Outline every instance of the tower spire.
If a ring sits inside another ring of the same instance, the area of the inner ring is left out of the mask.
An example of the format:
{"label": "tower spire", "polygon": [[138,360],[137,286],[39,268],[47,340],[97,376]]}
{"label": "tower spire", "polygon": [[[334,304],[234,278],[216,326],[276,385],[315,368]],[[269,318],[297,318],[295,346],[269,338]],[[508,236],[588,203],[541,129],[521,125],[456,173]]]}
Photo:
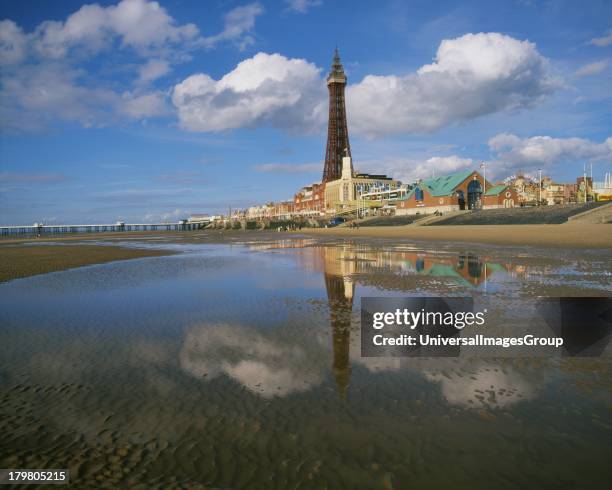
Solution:
{"label": "tower spire", "polygon": [[344,83],[346,83],[346,78],[344,72],[343,66],[340,59],[338,47],[336,47],[334,53],[330,73],[328,77],[328,82],[331,77],[336,77],[340,78],[344,77]]}

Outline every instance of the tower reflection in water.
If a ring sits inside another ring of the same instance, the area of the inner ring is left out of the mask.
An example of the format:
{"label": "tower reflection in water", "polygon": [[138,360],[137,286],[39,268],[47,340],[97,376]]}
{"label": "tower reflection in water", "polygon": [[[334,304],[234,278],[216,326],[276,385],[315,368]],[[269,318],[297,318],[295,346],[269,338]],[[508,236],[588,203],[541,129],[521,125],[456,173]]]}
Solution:
{"label": "tower reflection in water", "polygon": [[332,370],[338,392],[344,399],[347,392],[350,381],[351,368],[350,363],[350,350],[351,318],[355,286],[350,274],[355,273],[355,264],[354,257],[347,257],[345,247],[322,247],[325,283],[330,311],[330,318],[332,331],[333,357]]}
{"label": "tower reflection in water", "polygon": [[[351,343],[351,319],[355,287],[354,276],[359,275],[359,281],[365,285],[379,286],[376,273],[387,272],[448,278],[470,290],[486,283],[488,277],[494,272],[501,271],[508,273],[512,265],[488,263],[471,254],[441,257],[415,252],[396,251],[392,252],[375,250],[354,245],[318,247],[322,262],[330,315],[333,354],[332,371],[338,392],[343,398],[347,395],[351,373],[350,353]],[[358,339],[353,339],[354,349],[359,349]]]}
{"label": "tower reflection in water", "polygon": [[[444,295],[450,284],[454,284],[452,291],[457,292],[457,286],[464,290],[473,290],[481,286],[488,276],[497,271],[509,272],[511,264],[492,264],[472,255],[437,255],[416,251],[375,249],[361,244],[347,243],[340,245],[314,246],[310,243],[275,242],[250,248],[255,250],[286,249],[300,249],[296,255],[298,270],[308,272],[309,277],[323,276],[327,298],[329,316],[320,327],[331,333],[331,341],[308,328],[289,326],[289,332],[255,327],[247,321],[245,325],[209,323],[195,325],[187,331],[180,354],[181,367],[196,378],[209,382],[221,375],[232,378],[253,393],[266,398],[286,396],[293,393],[305,392],[321,384],[326,376],[332,375],[338,394],[343,398],[348,395],[351,378],[351,361],[370,369],[393,366],[399,369],[400,359],[360,357],[360,331],[356,328],[352,331],[353,304],[357,285],[370,289],[372,295],[379,295],[378,291],[393,291],[397,294],[411,294],[417,291],[434,295]],[[290,312],[295,316],[296,325],[312,325],[308,317],[304,318],[301,309]]]}
{"label": "tower reflection in water", "polygon": [[330,315],[332,331],[333,347],[333,358],[332,371],[335,378],[337,388],[340,395],[344,397],[347,391],[350,379],[350,340],[351,320],[354,286],[351,280],[341,276],[325,273],[325,281],[330,309]]}

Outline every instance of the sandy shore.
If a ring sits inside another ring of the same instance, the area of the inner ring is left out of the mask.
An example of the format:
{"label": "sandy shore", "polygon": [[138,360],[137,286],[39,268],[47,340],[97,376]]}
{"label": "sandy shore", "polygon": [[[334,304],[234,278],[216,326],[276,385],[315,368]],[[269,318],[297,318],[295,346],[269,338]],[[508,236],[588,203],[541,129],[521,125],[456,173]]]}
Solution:
{"label": "sandy shore", "polygon": [[[560,225],[506,225],[408,226],[365,227],[354,229],[342,227],[325,229],[307,228],[295,232],[281,233],[270,231],[230,231],[210,230],[194,232],[172,233],[155,232],[108,234],[60,236],[45,238],[44,242],[58,242],[58,246],[52,244],[36,246],[37,239],[27,238],[0,240],[0,282],[8,280],[88,265],[144,257],[169,255],[175,253],[169,250],[144,249],[82,244],[70,245],[75,240],[81,241],[119,238],[137,241],[142,238],[155,242],[161,239],[165,242],[182,243],[227,243],[240,242],[245,239],[278,239],[299,235],[307,235],[342,239],[354,237],[373,238],[393,238],[428,242],[439,241],[454,243],[473,243],[515,246],[534,246],[550,248],[575,248],[612,249],[612,225],[581,223],[571,223]],[[23,246],[27,242],[32,246]]]}
{"label": "sandy shore", "polygon": [[299,233],[347,238],[354,237],[400,238],[427,241],[439,241],[520,246],[563,247],[568,248],[612,248],[612,225],[572,223],[559,225],[497,225],[417,226],[411,225],[392,227],[364,227],[357,229],[352,229],[343,227],[324,229],[302,229]]}
{"label": "sandy shore", "polygon": [[88,245],[66,246],[46,245],[42,246],[0,246],[0,282],[8,281],[13,279],[89,265],[143,257],[169,255],[174,252],[163,250],[137,249],[110,246]]}

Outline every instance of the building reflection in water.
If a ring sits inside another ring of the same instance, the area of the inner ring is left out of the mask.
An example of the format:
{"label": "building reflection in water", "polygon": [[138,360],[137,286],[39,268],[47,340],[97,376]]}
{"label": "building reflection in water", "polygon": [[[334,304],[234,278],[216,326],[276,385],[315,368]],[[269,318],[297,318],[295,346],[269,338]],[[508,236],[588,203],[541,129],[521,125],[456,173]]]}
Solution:
{"label": "building reflection in water", "polygon": [[[326,274],[340,275],[345,281],[350,281],[353,274],[364,274],[385,272],[453,278],[461,285],[477,287],[486,282],[494,273],[499,272],[513,278],[528,278],[538,268],[510,262],[492,262],[490,257],[481,257],[469,252],[461,254],[438,254],[415,250],[406,250],[399,247],[389,250],[378,249],[366,244],[347,242],[340,245],[317,246],[313,240],[297,239],[275,241],[263,244],[249,245],[250,250],[293,249],[303,250],[297,257],[300,267],[307,271],[315,271],[323,269]],[[376,286],[375,281],[370,283],[369,278],[362,277],[357,281]]]}
{"label": "building reflection in water", "polygon": [[[359,273],[359,281],[367,285],[376,285],[373,274],[384,272],[399,272],[430,276],[451,278],[469,288],[477,287],[486,282],[491,275],[498,271],[511,274],[513,268],[511,264],[489,263],[472,254],[466,254],[443,257],[411,251],[384,251],[352,244],[346,245],[317,247],[319,254],[305,254],[310,266],[322,263],[329,308],[332,337],[332,349],[333,353],[332,370],[338,392],[342,397],[346,397],[350,382],[351,370],[350,356],[351,336],[351,321],[353,301],[355,290],[355,275]],[[322,259],[318,259],[312,255],[319,255]]]}
{"label": "building reflection in water", "polygon": [[[346,398],[349,389],[351,374],[351,351],[353,361],[375,370],[400,369],[401,361],[395,358],[360,358],[360,336],[358,330],[351,332],[351,322],[356,283],[369,287],[386,289],[385,277],[428,276],[434,278],[445,277],[469,290],[477,287],[497,270],[511,274],[512,265],[491,263],[472,254],[454,255],[439,255],[410,250],[383,250],[349,242],[341,245],[313,246],[309,243],[278,243],[273,242],[253,248],[260,250],[296,248],[301,250],[297,257],[300,269],[323,274],[329,310],[332,344],[331,371],[339,396]],[[197,378],[209,381],[223,374],[237,381],[253,393],[265,397],[285,396],[294,393],[306,391],[321,383],[324,378],[324,369],[311,351],[313,343],[275,336],[271,332],[235,325],[217,325],[205,324],[192,327],[187,333],[181,351],[180,360],[182,368]],[[414,283],[402,281],[401,290],[408,295],[414,290]],[[306,362],[295,362],[297,356]],[[428,288],[418,287],[422,293]]]}

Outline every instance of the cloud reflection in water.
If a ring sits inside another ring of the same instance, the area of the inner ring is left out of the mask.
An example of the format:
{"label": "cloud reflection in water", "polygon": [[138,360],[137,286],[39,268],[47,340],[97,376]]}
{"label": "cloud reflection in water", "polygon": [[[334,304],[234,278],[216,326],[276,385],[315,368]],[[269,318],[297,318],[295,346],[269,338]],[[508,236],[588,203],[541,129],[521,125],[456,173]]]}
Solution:
{"label": "cloud reflection in water", "polygon": [[306,391],[322,382],[323,374],[310,359],[304,348],[296,344],[292,345],[269,339],[262,334],[246,327],[220,324],[203,324],[190,329],[185,337],[180,354],[180,366],[187,372],[197,378],[209,380],[224,374],[237,381],[250,391],[264,397],[283,396],[293,393]]}

